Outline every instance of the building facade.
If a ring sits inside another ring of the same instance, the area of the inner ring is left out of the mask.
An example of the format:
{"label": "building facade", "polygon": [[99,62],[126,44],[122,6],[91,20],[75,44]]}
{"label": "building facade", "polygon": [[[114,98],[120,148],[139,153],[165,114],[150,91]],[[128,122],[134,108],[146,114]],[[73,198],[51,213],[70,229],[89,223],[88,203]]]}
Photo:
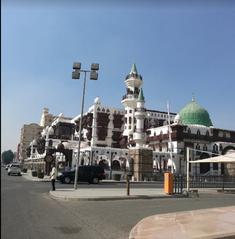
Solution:
{"label": "building facade", "polygon": [[35,123],[30,123],[32,124],[24,124],[22,128],[21,129],[20,143],[19,150],[19,160],[22,161],[28,157],[27,154],[27,149],[32,141],[40,136],[41,133],[43,129],[44,128]]}
{"label": "building facade", "polygon": [[[130,150],[136,147],[151,150],[152,160],[152,173],[162,173],[171,169],[174,173],[181,174],[186,174],[186,148],[189,147],[196,150],[190,156],[190,160],[195,160],[226,153],[235,149],[235,131],[216,128],[213,125],[208,112],[193,99],[178,113],[146,109],[144,105],[143,78],[138,72],[135,63],[125,79],[126,93],[122,98],[123,109],[120,109],[103,105],[98,97],[94,101],[90,108],[84,114],[82,120],[82,131],[79,164],[97,164],[101,165],[105,168],[107,176],[111,178],[114,175],[124,175],[126,171],[130,171],[134,160],[130,154]],[[39,138],[31,143],[30,155],[27,160],[29,164],[33,162],[37,162],[43,164],[44,170],[49,173],[51,162],[56,161],[61,168],[67,167],[72,168],[76,165],[78,158],[79,128],[81,117],[80,115],[73,118],[67,118],[61,115],[58,117],[53,117],[49,114],[48,109],[44,109],[40,124],[44,128]],[[213,174],[222,174],[226,171],[226,167],[222,164],[195,164],[190,170],[192,174],[200,175]]]}

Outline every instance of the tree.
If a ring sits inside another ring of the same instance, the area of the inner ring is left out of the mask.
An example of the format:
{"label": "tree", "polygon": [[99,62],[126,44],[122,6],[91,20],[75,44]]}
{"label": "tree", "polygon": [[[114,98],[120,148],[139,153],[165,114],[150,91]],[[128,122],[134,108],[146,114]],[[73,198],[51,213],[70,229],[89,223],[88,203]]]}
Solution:
{"label": "tree", "polygon": [[2,161],[4,164],[8,164],[12,162],[14,158],[14,152],[13,154],[12,150],[9,150],[2,152]]}

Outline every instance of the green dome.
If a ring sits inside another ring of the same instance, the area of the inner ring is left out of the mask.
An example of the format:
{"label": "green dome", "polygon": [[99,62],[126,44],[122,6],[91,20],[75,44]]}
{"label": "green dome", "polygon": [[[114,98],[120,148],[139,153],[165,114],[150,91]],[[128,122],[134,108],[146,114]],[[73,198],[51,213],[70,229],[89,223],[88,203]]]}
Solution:
{"label": "green dome", "polygon": [[208,112],[197,103],[196,103],[194,99],[186,105],[179,113],[179,119],[182,124],[195,124],[199,125],[208,126],[206,127],[212,126],[212,123]]}

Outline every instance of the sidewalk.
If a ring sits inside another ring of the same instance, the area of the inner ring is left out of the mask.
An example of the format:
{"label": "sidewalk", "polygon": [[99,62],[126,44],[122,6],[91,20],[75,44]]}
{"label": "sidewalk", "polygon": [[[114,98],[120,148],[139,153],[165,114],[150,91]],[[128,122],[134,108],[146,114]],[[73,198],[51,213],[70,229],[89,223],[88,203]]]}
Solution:
{"label": "sidewalk", "polygon": [[133,227],[129,235],[129,239],[194,239],[198,238],[202,239],[223,238],[235,238],[235,205],[230,207],[225,207],[209,209],[197,210],[164,214],[160,214],[147,217],[143,219]]}
{"label": "sidewalk", "polygon": [[130,190],[130,194],[128,197],[126,188],[78,188],[77,190],[73,189],[58,189],[55,191],[51,191],[49,192],[50,196],[56,199],[67,200],[96,200],[94,201],[103,200],[118,200],[139,199],[165,198],[178,197],[180,196],[171,195],[167,195],[165,194],[163,189],[159,188],[131,188]]}
{"label": "sidewalk", "polygon": [[27,173],[22,173],[22,176],[26,179],[31,181],[44,182],[50,182],[50,177],[48,176],[44,176],[44,177],[43,179],[36,177],[32,177],[31,171],[29,170],[28,169]]}

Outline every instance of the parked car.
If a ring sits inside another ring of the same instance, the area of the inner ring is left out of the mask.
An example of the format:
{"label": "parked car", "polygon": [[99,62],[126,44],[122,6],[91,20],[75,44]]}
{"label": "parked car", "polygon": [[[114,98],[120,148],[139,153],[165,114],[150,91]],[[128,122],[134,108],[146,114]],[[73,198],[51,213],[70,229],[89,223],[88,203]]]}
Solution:
{"label": "parked car", "polygon": [[[86,182],[91,183],[98,184],[100,180],[105,179],[105,173],[104,169],[100,166],[79,166],[78,173],[78,181],[82,182]],[[75,170],[71,171],[65,171],[60,174],[57,178],[61,183],[65,183],[70,184],[68,183],[74,182],[75,178]]]}
{"label": "parked car", "polygon": [[13,174],[21,176],[21,172],[20,165],[18,164],[13,164],[15,163],[11,164],[8,168],[8,175],[13,175]]}

